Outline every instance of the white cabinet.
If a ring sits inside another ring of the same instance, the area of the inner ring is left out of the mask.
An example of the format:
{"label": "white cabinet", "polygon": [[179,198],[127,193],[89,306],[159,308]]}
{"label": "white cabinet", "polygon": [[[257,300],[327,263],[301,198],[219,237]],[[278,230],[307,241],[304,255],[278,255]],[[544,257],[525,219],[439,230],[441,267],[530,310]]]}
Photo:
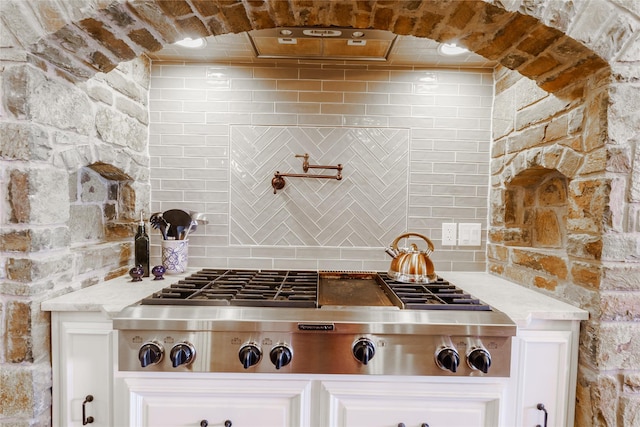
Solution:
{"label": "white cabinet", "polygon": [[[513,338],[511,375],[510,379],[492,378],[336,376],[319,375],[155,373],[117,372],[115,337],[111,322],[105,315],[95,312],[53,312],[52,322],[54,426],[83,426],[83,402],[86,417],[93,417],[92,427],[109,426],[199,426],[204,419],[209,426],[223,426],[227,419],[235,426],[295,427],[335,427],[420,426],[425,422],[429,427],[482,426],[535,426],[544,424],[544,413],[535,407],[541,402],[548,412],[548,427],[573,426],[579,321],[536,321],[524,328],[519,328],[517,336]],[[91,395],[92,401],[84,402]]]}
{"label": "white cabinet", "polygon": [[142,377],[120,377],[117,382],[118,407],[116,425],[125,426],[150,427],[225,426],[225,422],[234,427],[247,426],[280,427],[302,427],[310,425],[311,389],[311,381],[266,377],[258,380],[252,375],[218,376],[207,374],[189,374],[180,376],[161,374]]}
{"label": "white cabinet", "polygon": [[114,347],[114,333],[111,322],[102,313],[84,312],[52,312],[53,415],[53,425],[63,427],[83,426],[83,406],[85,421],[93,417],[92,427],[108,427],[113,425],[112,418],[113,373],[115,368]]}
{"label": "white cabinet", "polygon": [[572,426],[574,423],[578,328],[579,322],[549,322],[549,325],[538,325],[538,328],[520,330],[513,342],[513,353],[512,374],[516,379],[514,407],[518,408],[515,425],[529,426],[544,425],[544,412],[536,407],[540,403],[548,413],[548,427]]}
{"label": "white cabinet", "polygon": [[406,381],[395,377],[394,381],[322,381],[321,407],[325,409],[321,414],[317,426],[356,427],[395,427],[402,424],[407,427],[419,427],[426,424],[430,427],[492,427],[509,425],[501,417],[501,410],[508,387],[508,379],[485,381],[479,378],[467,379],[467,383],[455,383],[423,378],[421,382]]}
{"label": "white cabinet", "polygon": [[181,427],[199,427],[204,420],[208,426],[224,426],[227,420],[232,427],[249,426],[274,427],[395,427],[402,423],[407,427],[419,427],[424,423],[432,427],[484,427],[510,426],[502,418],[501,411],[509,385],[509,379],[485,379],[438,381],[431,378],[388,377],[377,379],[347,376],[313,375],[297,375],[284,377],[277,374],[159,374],[119,373],[116,382],[116,425],[126,426]]}

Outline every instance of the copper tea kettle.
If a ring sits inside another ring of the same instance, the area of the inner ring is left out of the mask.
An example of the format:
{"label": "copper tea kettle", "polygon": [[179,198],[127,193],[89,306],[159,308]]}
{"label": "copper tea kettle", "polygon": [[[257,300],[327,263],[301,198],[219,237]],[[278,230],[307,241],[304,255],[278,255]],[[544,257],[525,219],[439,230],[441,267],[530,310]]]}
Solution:
{"label": "copper tea kettle", "polygon": [[[420,234],[414,233],[406,233],[397,237],[393,242],[390,247],[386,248],[385,252],[393,257],[388,273],[389,277],[400,282],[415,283],[427,283],[437,279],[433,263],[429,257],[434,252],[434,246],[430,239]],[[427,243],[427,250],[419,250],[417,245],[412,243],[409,248],[398,248],[398,242],[402,239],[412,236],[419,237]]]}

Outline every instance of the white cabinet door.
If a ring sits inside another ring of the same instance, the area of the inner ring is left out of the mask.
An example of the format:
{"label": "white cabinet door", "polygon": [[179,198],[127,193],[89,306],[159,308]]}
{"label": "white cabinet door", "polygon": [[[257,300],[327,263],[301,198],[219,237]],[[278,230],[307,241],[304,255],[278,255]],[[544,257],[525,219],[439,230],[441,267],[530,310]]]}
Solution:
{"label": "white cabinet door", "polygon": [[572,360],[571,346],[573,337],[572,331],[533,331],[525,330],[519,332],[516,342],[519,363],[516,374],[518,379],[517,399],[516,406],[518,410],[516,424],[523,426],[544,425],[544,413],[537,409],[537,404],[542,403],[548,412],[548,427],[564,427],[573,419],[573,405],[568,406],[569,399],[574,399],[574,394],[570,388],[575,388],[575,384],[571,379],[571,366],[577,362]]}
{"label": "white cabinet door", "polygon": [[508,388],[506,380],[501,382],[476,384],[418,383],[384,382],[323,382],[323,406],[328,407],[325,411],[329,418],[321,421],[318,425],[341,427],[396,427],[401,423],[408,427],[419,427],[425,424],[431,427],[495,427],[504,425],[500,413],[504,394]]}
{"label": "white cabinet door", "polygon": [[221,427],[225,426],[225,421],[229,421],[233,427],[300,427],[309,426],[310,420],[309,410],[310,402],[311,381],[299,380],[274,380],[241,378],[227,379],[162,377],[154,378],[131,378],[119,379],[119,388],[124,387],[124,394],[128,396],[129,414],[128,420],[117,420],[123,425],[142,427],[198,427],[202,425]]}
{"label": "white cabinet door", "polygon": [[[52,319],[53,412],[53,426],[70,427],[83,426],[83,405],[85,410],[85,418],[93,417],[92,427],[112,427],[112,397],[114,364],[114,334],[111,321],[107,319],[100,313],[53,312]],[[89,396],[93,397],[91,401],[87,401]]]}

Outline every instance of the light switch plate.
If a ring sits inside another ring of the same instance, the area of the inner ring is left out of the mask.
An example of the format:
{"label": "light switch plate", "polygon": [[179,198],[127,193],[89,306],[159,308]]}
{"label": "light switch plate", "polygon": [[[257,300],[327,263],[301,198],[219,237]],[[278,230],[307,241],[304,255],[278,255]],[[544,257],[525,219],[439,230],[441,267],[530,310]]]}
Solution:
{"label": "light switch plate", "polygon": [[458,226],[458,246],[481,246],[481,223],[460,223]]}
{"label": "light switch plate", "polygon": [[455,246],[457,239],[457,228],[455,223],[442,223],[442,246]]}

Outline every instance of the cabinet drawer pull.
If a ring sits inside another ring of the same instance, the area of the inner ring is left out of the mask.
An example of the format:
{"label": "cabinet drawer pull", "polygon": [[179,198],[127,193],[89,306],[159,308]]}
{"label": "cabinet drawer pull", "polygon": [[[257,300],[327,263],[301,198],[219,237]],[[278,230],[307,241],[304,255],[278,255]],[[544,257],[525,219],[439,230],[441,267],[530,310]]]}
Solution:
{"label": "cabinet drawer pull", "polygon": [[[200,427],[208,427],[209,425],[208,420],[205,419],[200,422]],[[229,420],[225,420],[224,423],[224,427],[232,427],[232,422]]]}
{"label": "cabinet drawer pull", "polygon": [[87,395],[84,400],[82,404],[82,424],[85,425],[90,424],[94,422],[94,418],[91,416],[86,417],[86,405],[88,402],[92,402],[94,398],[93,397],[92,395]]}
{"label": "cabinet drawer pull", "polygon": [[542,426],[539,424],[535,427],[547,427],[548,417],[548,413],[543,403],[538,403],[536,407],[539,410],[544,412],[544,425]]}

